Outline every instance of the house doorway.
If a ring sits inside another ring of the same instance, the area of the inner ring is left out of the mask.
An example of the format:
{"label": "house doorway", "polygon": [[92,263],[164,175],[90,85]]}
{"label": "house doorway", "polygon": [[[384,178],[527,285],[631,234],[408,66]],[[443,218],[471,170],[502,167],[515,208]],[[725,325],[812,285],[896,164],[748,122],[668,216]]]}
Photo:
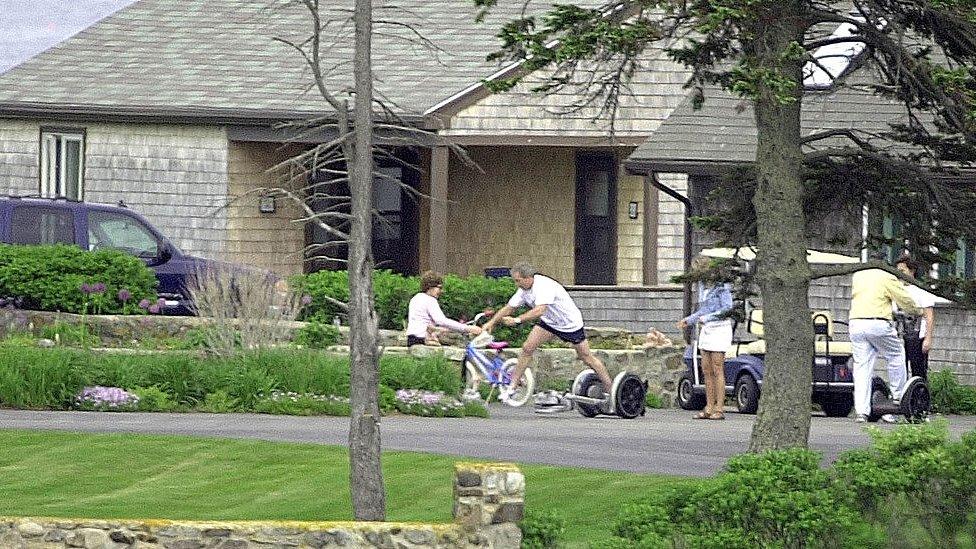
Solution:
{"label": "house doorway", "polygon": [[[377,269],[388,269],[401,274],[418,275],[419,210],[416,192],[420,181],[419,173],[409,166],[418,166],[419,156],[416,150],[403,148],[395,151],[394,156],[404,162],[388,159],[378,162],[373,188],[372,245],[373,258]],[[327,230],[314,223],[308,223],[306,230],[306,272],[347,269],[348,245]],[[322,171],[313,175],[310,180],[313,197],[309,204],[314,212],[350,212],[349,188],[344,176]],[[348,220],[335,225],[341,232],[349,232]]]}
{"label": "house doorway", "polygon": [[578,154],[576,160],[576,212],[575,235],[575,285],[612,285],[616,283],[616,204],[617,196],[616,159],[612,153],[587,153]]}

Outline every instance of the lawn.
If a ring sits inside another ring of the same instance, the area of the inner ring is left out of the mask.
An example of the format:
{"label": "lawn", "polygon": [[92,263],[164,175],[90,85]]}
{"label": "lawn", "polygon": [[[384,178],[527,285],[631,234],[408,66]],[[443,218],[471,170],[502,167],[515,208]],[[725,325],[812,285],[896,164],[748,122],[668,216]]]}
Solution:
{"label": "lawn", "polygon": [[[104,518],[156,518],[209,520],[346,520],[352,518],[348,487],[348,456],[345,447],[254,441],[143,435],[101,435],[13,430],[0,432],[0,514]],[[606,536],[618,510],[626,503],[646,497],[675,484],[693,486],[693,479],[523,464],[527,485],[527,508],[555,510],[567,520],[566,540],[579,547]],[[385,452],[383,462],[388,497],[388,520],[442,522],[451,521],[453,464],[459,458],[407,452]]]}

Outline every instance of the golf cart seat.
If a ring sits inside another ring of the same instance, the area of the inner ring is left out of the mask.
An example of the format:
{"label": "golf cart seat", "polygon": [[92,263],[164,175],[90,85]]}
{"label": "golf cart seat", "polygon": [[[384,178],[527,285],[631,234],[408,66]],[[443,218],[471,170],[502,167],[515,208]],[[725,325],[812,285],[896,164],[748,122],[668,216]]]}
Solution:
{"label": "golf cart seat", "polygon": [[[852,354],[851,342],[845,341],[837,341],[833,340],[834,331],[833,327],[834,321],[829,311],[812,311],[811,316],[815,334],[815,354],[821,356],[825,355],[836,356],[848,356]],[[733,356],[746,355],[766,355],[766,340],[760,339],[749,342],[739,342],[733,344]],[[760,338],[764,337],[763,320],[763,309],[754,309],[750,311],[746,326],[747,332]]]}

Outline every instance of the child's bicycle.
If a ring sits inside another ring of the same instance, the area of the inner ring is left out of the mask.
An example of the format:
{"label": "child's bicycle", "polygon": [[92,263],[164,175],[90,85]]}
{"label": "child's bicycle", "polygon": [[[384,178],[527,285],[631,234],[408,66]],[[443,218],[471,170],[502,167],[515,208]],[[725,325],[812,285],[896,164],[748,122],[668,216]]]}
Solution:
{"label": "child's bicycle", "polygon": [[[465,375],[465,396],[470,398],[480,394],[477,390],[483,381],[490,385],[489,400],[496,389],[500,390],[511,384],[511,375],[517,364],[517,358],[502,359],[501,350],[509,346],[507,342],[495,342],[491,334],[486,332],[471,339],[466,346],[462,362],[462,369]],[[530,368],[526,368],[515,391],[508,399],[502,400],[505,404],[515,407],[522,406],[532,397],[535,386],[534,374]],[[479,313],[469,324],[475,324],[484,317],[485,313]]]}

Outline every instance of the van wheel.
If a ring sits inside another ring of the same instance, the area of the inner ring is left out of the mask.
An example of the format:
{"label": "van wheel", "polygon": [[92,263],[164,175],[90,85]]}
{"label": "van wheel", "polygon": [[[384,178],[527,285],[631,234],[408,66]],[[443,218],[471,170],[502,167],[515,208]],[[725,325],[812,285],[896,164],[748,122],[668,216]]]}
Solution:
{"label": "van wheel", "polygon": [[754,414],[757,412],[760,395],[760,390],[758,385],[754,378],[748,374],[741,375],[736,383],[734,393],[736,403],[739,413],[748,414]]}
{"label": "van wheel", "polygon": [[702,410],[705,406],[705,395],[700,393],[695,393],[694,389],[694,382],[689,373],[685,373],[681,377],[678,382],[676,399],[677,403],[682,409],[689,410]]}

